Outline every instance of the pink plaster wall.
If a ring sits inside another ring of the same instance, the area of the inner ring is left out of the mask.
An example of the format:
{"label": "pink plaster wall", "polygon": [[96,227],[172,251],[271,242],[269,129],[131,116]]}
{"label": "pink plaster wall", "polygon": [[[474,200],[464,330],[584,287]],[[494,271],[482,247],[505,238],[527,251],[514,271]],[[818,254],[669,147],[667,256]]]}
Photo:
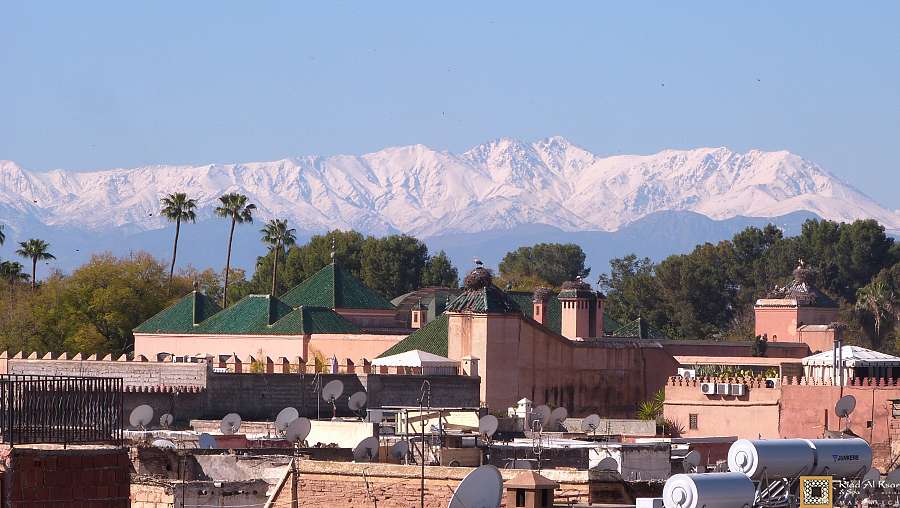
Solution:
{"label": "pink plaster wall", "polygon": [[[678,379],[665,386],[666,397],[664,407],[664,418],[675,421],[682,430],[682,436],[688,437],[736,436],[741,439],[779,438],[779,402],[782,391],[778,388],[766,388],[757,383],[744,389],[746,394],[740,397],[728,396],[711,396],[703,394],[700,390],[701,381],[694,379]],[[694,430],[689,428],[690,414],[697,414],[698,429]]]}
{"label": "pink plaster wall", "polygon": [[798,320],[798,311],[796,307],[755,307],[755,335],[767,335],[770,341],[791,342],[798,342],[798,336],[796,331]]}
{"label": "pink plaster wall", "polygon": [[347,334],[346,334],[311,334],[309,338],[305,353],[309,355],[303,358],[312,358],[317,350],[326,358],[330,358],[334,355],[341,360],[348,358],[355,360],[364,358],[372,360],[389,348],[404,339],[406,335]]}

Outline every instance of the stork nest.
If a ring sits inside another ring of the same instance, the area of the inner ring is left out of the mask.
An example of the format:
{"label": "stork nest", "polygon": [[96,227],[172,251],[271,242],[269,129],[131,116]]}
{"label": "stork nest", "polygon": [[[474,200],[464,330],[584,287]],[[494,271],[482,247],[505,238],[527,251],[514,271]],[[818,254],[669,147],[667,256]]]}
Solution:
{"label": "stork nest", "polygon": [[464,287],[469,290],[482,289],[492,284],[492,275],[488,269],[481,267],[477,267],[470,272],[464,279]]}
{"label": "stork nest", "polygon": [[591,285],[579,279],[574,281],[569,281],[563,282],[562,287],[563,290],[591,290]]}

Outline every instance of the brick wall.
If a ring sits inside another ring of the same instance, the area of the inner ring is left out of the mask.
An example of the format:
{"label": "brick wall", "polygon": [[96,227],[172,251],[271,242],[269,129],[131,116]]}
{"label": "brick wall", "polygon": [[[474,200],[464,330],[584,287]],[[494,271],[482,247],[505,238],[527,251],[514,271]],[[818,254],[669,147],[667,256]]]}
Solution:
{"label": "brick wall", "polygon": [[[419,505],[421,469],[417,466],[378,464],[325,462],[300,460],[298,466],[299,478],[298,482],[299,506],[317,508],[334,508],[340,506],[371,506],[376,503],[381,508],[406,508]],[[432,508],[446,508],[458,483],[473,469],[431,466],[426,468],[425,506]],[[560,504],[588,503],[588,480],[586,471],[544,470],[541,474],[561,484],[556,493],[556,502]],[[291,508],[291,501],[293,477],[290,471],[271,498],[273,508]],[[500,470],[506,481],[522,471],[514,470]],[[505,499],[501,506],[506,507]]]}
{"label": "brick wall", "polygon": [[67,449],[17,447],[9,451],[7,470],[4,479],[4,505],[13,508],[41,508],[47,506],[87,506],[99,508],[129,507],[130,462],[125,449],[76,447]]}
{"label": "brick wall", "polygon": [[48,375],[62,375],[96,377],[122,377],[125,385],[130,387],[185,386],[205,387],[207,383],[208,367],[206,363],[184,363],[114,360],[88,360],[66,359],[65,360],[0,358],[0,363],[9,374]]}

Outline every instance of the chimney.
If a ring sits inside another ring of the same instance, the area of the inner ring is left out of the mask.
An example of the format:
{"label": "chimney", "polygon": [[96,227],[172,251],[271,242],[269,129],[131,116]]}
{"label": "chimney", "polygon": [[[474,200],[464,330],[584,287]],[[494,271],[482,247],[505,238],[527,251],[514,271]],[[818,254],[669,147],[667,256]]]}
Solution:
{"label": "chimney", "polygon": [[421,299],[413,306],[411,312],[411,328],[418,329],[424,326],[427,322],[427,307],[421,303]]}
{"label": "chimney", "polygon": [[601,304],[597,304],[598,294],[592,290],[590,286],[579,277],[574,281],[565,282],[558,297],[562,305],[561,326],[561,334],[569,339],[598,337],[602,335],[602,317],[598,318],[598,312]]}
{"label": "chimney", "polygon": [[594,337],[601,337],[605,335],[604,321],[605,317],[604,310],[606,297],[600,292],[596,292],[596,311],[594,325],[595,323]]}
{"label": "chimney", "polygon": [[533,319],[542,325],[546,325],[546,317],[547,305],[550,295],[550,290],[543,287],[538,287],[533,294]]}

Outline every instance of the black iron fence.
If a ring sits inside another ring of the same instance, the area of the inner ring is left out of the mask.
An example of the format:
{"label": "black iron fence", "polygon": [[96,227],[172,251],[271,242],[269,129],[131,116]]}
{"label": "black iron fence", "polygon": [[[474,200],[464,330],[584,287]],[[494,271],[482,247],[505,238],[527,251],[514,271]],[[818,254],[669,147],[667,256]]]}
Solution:
{"label": "black iron fence", "polygon": [[0,375],[0,439],[6,444],[26,444],[45,443],[68,444],[92,443],[121,444],[123,437],[123,380],[118,378],[18,375]]}

